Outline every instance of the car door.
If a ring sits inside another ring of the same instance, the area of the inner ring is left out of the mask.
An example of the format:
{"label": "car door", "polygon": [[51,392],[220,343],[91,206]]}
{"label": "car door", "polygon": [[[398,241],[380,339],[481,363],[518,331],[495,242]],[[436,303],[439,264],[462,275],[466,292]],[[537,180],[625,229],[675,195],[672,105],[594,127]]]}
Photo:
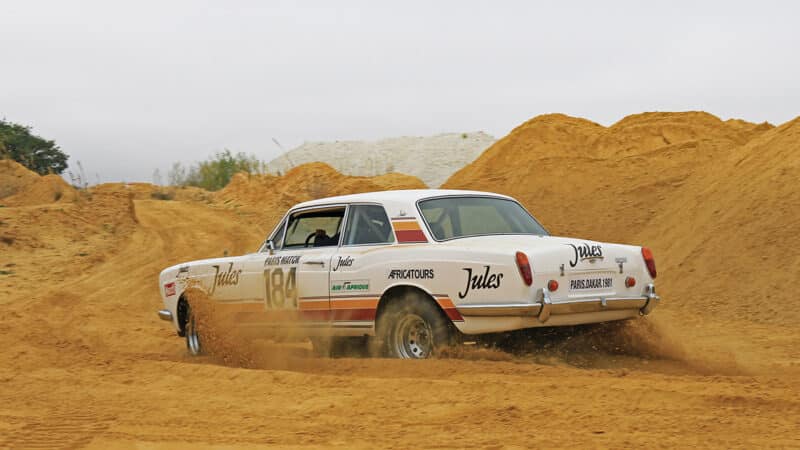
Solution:
{"label": "car door", "polygon": [[[299,318],[309,325],[330,321],[330,303],[329,294],[331,261],[339,246],[347,205],[331,205],[329,206],[306,208],[292,212],[288,217],[284,240],[279,251],[274,252],[282,257],[278,260],[265,260],[265,301],[270,308],[286,307],[278,300],[283,290],[285,301],[292,302],[299,312]],[[290,270],[281,274],[280,269],[286,267]]]}
{"label": "car door", "polygon": [[396,241],[391,224],[383,206],[376,204],[354,204],[349,206],[345,231],[341,246],[331,262],[330,287],[331,317],[336,328],[370,328],[374,320],[378,303],[385,280],[384,268],[386,257],[386,249]]}
{"label": "car door", "polygon": [[246,256],[245,268],[242,277],[242,291],[248,293],[242,299],[238,308],[240,312],[237,316],[237,324],[241,326],[262,325],[279,325],[288,318],[293,318],[297,313],[296,275],[299,258],[282,250],[283,239],[286,228],[287,217],[275,229],[262,246],[259,251]]}

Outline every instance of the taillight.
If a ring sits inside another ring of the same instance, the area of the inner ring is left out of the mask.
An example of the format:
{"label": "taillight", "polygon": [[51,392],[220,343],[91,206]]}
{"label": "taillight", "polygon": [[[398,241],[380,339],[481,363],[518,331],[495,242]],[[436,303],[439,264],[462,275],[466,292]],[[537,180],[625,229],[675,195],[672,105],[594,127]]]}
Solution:
{"label": "taillight", "polygon": [[530,264],[527,256],[525,253],[518,251],[516,254],[516,262],[519,269],[521,275],[526,285],[532,285],[532,273]]}
{"label": "taillight", "polygon": [[625,280],[625,286],[628,288],[634,287],[636,285],[636,281],[635,278],[631,277],[627,277]]}
{"label": "taillight", "polygon": [[550,280],[548,283],[548,289],[550,292],[554,292],[558,290],[559,284],[556,280]]}
{"label": "taillight", "polygon": [[652,278],[655,279],[657,274],[655,262],[652,252],[648,247],[642,247],[641,250],[642,255],[649,273]]}
{"label": "taillight", "polygon": [[165,296],[169,297],[170,296],[174,296],[176,293],[176,286],[175,282],[171,282],[164,285]]}

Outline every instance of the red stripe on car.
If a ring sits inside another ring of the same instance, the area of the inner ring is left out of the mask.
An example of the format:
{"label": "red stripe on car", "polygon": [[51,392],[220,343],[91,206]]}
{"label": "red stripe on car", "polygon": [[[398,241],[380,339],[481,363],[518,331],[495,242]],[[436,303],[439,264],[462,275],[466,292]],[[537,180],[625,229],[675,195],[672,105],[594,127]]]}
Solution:
{"label": "red stripe on car", "polygon": [[398,242],[403,243],[428,242],[422,230],[395,230],[395,234]]}

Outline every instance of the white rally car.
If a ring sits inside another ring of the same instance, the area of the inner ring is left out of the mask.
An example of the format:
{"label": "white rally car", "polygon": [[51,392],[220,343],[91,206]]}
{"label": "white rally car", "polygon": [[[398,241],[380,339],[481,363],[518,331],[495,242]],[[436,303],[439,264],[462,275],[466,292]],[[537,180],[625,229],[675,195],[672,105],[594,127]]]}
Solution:
{"label": "white rally car", "polygon": [[349,195],[304,202],[290,209],[257,252],[241,256],[194,261],[169,267],[160,273],[159,285],[166,309],[159,311],[160,318],[171,322],[194,355],[201,351],[202,336],[198,333],[186,287],[199,288],[217,307],[233,315],[237,327],[264,330],[289,327],[318,342],[320,337],[372,339],[384,355],[403,358],[425,358],[464,335],[477,335],[536,327],[572,325],[629,319],[648,313],[661,301],[654,288],[656,266],[649,248],[551,236],[514,198],[485,192],[448,190],[402,190]]}

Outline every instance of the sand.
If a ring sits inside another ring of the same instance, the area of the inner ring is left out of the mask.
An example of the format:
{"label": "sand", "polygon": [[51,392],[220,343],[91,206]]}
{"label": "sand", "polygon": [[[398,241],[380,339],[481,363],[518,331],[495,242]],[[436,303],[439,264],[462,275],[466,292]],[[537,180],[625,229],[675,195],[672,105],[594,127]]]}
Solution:
{"label": "sand", "polygon": [[260,224],[269,224],[271,229],[289,208],[298,203],[314,199],[346,194],[369,192],[391,189],[425,189],[424,183],[416,177],[395,173],[385,174],[373,177],[348,176],[337,171],[326,163],[316,162],[301,165],[290,170],[281,176],[269,175],[249,175],[245,173],[236,174],[228,185],[213,195],[213,205],[234,210]]}
{"label": "sand", "polygon": [[296,448],[434,448],[624,447],[783,448],[800,446],[800,417],[797,300],[786,287],[797,281],[798,168],[799,120],[775,127],[727,121],[702,113],[636,115],[609,127],[565,116],[541,116],[521,126],[448,181],[448,185],[513,193],[555,233],[651,245],[657,258],[662,306],[646,319],[621,325],[536,333],[533,342],[507,346],[513,352],[465,347],[444,359],[418,362],[375,359],[314,357],[308,344],[279,345],[261,341],[241,342],[242,354],[190,358],[170,327],[154,316],[161,306],[155,278],[162,268],[181,261],[252,251],[291,201],[366,189],[412,187],[421,181],[398,174],[377,179],[346,177],[321,164],[300,167],[282,177],[238,177],[225,189],[201,198],[151,199],[147,187],[99,186],[71,201],[0,207],[0,448],[186,449],[291,447]]}
{"label": "sand", "polygon": [[43,204],[62,201],[71,201],[76,198],[77,194],[74,188],[67,183],[59,175],[52,175],[40,176],[14,161],[10,160],[0,160],[0,205],[9,206],[26,206]]}

